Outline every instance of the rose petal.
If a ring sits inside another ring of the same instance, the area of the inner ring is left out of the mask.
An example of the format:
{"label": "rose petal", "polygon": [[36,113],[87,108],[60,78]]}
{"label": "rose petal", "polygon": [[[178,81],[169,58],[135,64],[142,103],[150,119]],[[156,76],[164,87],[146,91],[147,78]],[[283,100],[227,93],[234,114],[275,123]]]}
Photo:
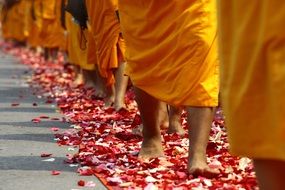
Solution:
{"label": "rose petal", "polygon": [[55,127],[52,127],[50,130],[55,132],[60,130],[58,129],[60,128]]}
{"label": "rose petal", "polygon": [[153,183],[157,181],[157,179],[156,179],[151,176],[147,176],[145,180],[147,183]]}
{"label": "rose petal", "polygon": [[252,161],[248,158],[244,158],[246,157],[240,159],[238,169],[242,170],[243,172],[248,166],[248,164]]}
{"label": "rose petal", "polygon": [[41,121],[41,119],[39,118],[35,118],[31,120],[33,123],[40,123]]}
{"label": "rose petal", "polygon": [[18,103],[11,103],[11,106],[14,107],[21,105]]}
{"label": "rose petal", "polygon": [[146,190],[158,190],[158,188],[152,183],[151,183],[147,184],[147,186],[143,189]]}
{"label": "rose petal", "polygon": [[85,186],[85,181],[84,180],[80,180],[77,182],[78,186]]}
{"label": "rose petal", "polygon": [[96,185],[97,184],[92,181],[88,181],[85,185],[85,187],[95,187]]}
{"label": "rose petal", "polygon": [[78,169],[78,173],[83,176],[90,176],[94,174],[93,170],[91,169],[93,168],[87,167],[82,167]]}
{"label": "rose petal", "polygon": [[53,154],[49,153],[43,153],[42,152],[41,157],[49,157]]}
{"label": "rose petal", "polygon": [[52,173],[50,174],[55,175],[60,175],[61,172],[56,170],[54,170],[50,172]]}
{"label": "rose petal", "polygon": [[176,175],[181,179],[185,179],[189,176],[184,172],[176,171]]}
{"label": "rose petal", "polygon": [[49,119],[49,117],[44,115],[40,115],[42,116],[39,116],[39,118],[44,119]]}

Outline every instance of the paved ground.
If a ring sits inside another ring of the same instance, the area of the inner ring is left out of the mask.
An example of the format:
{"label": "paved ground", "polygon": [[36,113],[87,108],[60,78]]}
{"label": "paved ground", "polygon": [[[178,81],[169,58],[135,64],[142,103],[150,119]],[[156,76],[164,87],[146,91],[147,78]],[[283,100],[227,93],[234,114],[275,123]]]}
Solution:
{"label": "paved ground", "polygon": [[[43,121],[37,124],[31,122],[32,119],[43,115],[51,117],[62,117],[56,110],[55,106],[45,104],[44,100],[32,95],[31,90],[25,82],[25,80],[29,75],[27,66],[17,64],[15,59],[9,55],[5,55],[0,52],[0,190],[48,190],[95,189],[97,190],[106,189],[95,177],[85,177],[79,176],[76,172],[77,168],[71,167],[63,162],[67,153],[75,153],[68,151],[68,147],[59,147],[55,142],[50,128],[54,126],[64,129],[69,127],[68,124],[57,121]],[[89,188],[85,187],[81,188],[77,186],[77,181],[81,179],[88,181],[94,181],[97,187]],[[42,152],[53,153],[52,158],[56,158],[54,162],[44,162],[40,156]],[[51,175],[51,170],[57,170],[61,171],[61,175],[55,176]],[[11,102],[21,103],[18,106],[12,107]],[[33,106],[33,103],[37,103],[39,106]]]}

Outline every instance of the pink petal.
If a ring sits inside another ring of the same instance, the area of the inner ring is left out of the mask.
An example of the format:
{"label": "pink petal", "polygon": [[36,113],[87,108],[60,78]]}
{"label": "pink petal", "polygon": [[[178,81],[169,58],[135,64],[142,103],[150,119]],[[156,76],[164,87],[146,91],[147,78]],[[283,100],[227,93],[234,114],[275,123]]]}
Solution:
{"label": "pink petal", "polygon": [[52,173],[50,174],[55,175],[60,175],[61,172],[56,170],[54,170],[50,172]]}

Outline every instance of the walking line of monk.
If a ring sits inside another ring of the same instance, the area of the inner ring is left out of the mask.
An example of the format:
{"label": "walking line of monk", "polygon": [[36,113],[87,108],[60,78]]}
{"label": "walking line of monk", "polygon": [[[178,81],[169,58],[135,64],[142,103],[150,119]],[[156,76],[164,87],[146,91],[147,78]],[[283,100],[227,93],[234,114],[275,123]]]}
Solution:
{"label": "walking line of monk", "polygon": [[[134,0],[7,0],[2,2],[3,6],[1,14],[2,36],[5,40],[15,42],[19,45],[24,45],[43,55],[46,61],[55,63],[59,52],[64,53],[77,72],[75,83],[82,83],[95,89],[94,95],[99,98],[103,98],[106,106],[113,106],[116,110],[127,109],[124,99],[127,88],[132,83],[143,124],[133,131],[142,134],[143,142],[139,155],[140,159],[163,156],[160,129],[167,127],[169,133],[185,134],[180,122],[182,110],[186,110],[188,114],[189,137],[190,143],[189,147],[188,172],[194,176],[215,177],[219,175],[219,171],[208,167],[206,152],[212,120],[221,95],[232,154],[253,158],[260,189],[283,189],[285,165],[285,104],[283,98],[285,90],[285,4],[280,0]],[[72,11],[64,11],[66,7],[73,7],[78,15],[74,15]],[[75,5],[79,3],[87,8],[81,10]],[[84,14],[89,15],[84,22]]]}

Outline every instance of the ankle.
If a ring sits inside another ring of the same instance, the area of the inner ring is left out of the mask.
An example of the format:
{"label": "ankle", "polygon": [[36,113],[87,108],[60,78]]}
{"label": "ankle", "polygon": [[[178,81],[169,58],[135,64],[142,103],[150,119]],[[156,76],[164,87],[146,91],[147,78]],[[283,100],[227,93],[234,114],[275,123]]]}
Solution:
{"label": "ankle", "polygon": [[195,151],[197,152],[190,151],[189,154],[189,158],[188,158],[190,162],[202,162],[206,163],[207,161],[207,156],[205,151]]}
{"label": "ankle", "polygon": [[144,134],[143,138],[143,142],[144,146],[149,146],[147,145],[152,146],[157,144],[161,144],[162,139],[160,135],[158,136],[145,136]]}

